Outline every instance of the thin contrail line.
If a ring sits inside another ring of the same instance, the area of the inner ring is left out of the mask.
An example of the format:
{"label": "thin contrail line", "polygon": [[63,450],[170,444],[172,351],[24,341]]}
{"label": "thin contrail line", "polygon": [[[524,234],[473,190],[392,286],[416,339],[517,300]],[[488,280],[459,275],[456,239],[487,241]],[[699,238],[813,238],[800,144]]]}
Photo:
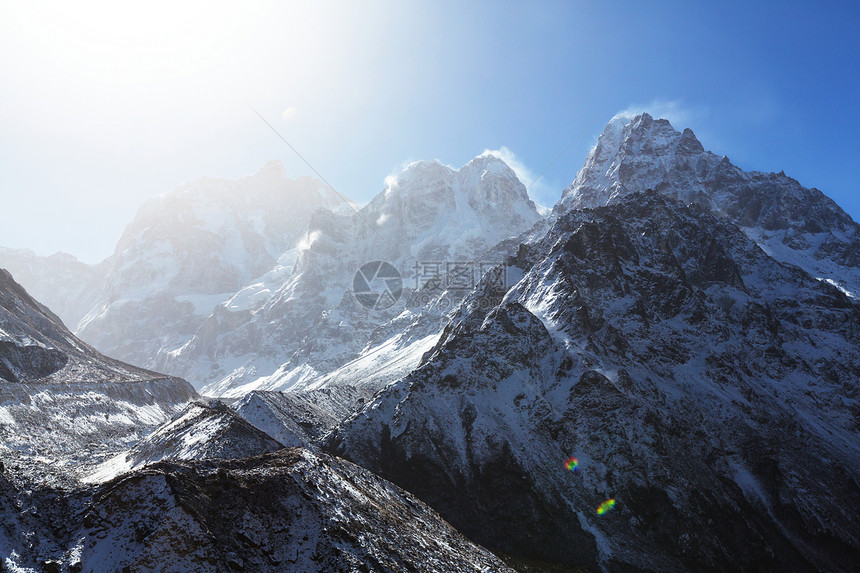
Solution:
{"label": "thin contrail line", "polygon": [[357,213],[350,200],[344,196],[334,188],[319,171],[312,166],[299,152],[299,151],[286,140],[275,127],[270,124],[257,110],[252,107],[252,111],[286,144],[295,154],[298,157],[330,188],[334,193]]}
{"label": "thin contrail line", "polygon": [[549,163],[533,181],[526,186],[526,190],[530,189],[559,159],[567,153],[567,151],[585,135],[597,121],[600,117],[595,117],[589,125],[568,145],[561,152],[558,156]]}
{"label": "thin contrail line", "polygon": [[383,243],[389,246],[387,241],[379,234],[374,225],[367,221],[355,207],[353,202],[335,189],[320,172],[309,163],[299,152],[294,146],[290,144],[278,130],[258,112],[255,108],[251,107],[252,111],[291,149],[299,159],[300,159],[314,172],[321,181],[333,191],[338,198],[342,201],[381,239]]}

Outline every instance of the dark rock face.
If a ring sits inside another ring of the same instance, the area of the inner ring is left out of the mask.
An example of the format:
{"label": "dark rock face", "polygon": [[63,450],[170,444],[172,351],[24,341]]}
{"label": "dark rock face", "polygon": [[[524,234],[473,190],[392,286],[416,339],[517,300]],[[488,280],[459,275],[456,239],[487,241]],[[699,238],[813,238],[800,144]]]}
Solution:
{"label": "dark rock face", "polygon": [[[523,278],[489,309],[480,303],[480,287],[469,297],[418,370],[379,394],[358,416],[341,424],[327,444],[334,451],[371,469],[420,496],[468,536],[496,550],[552,562],[622,570],[850,570],[860,557],[860,517],[852,508],[860,505],[860,386],[860,308],[845,294],[798,268],[777,263],[730,222],[697,205],[686,206],[657,192],[631,194],[606,208],[577,210],[559,216],[546,236],[520,250]],[[594,510],[609,497],[616,501],[613,511],[600,515]],[[571,455],[580,459],[577,472],[566,471],[562,462]]]}
{"label": "dark rock face", "polygon": [[105,357],[75,337],[55,314],[31,297],[12,277],[7,271],[0,269],[0,367],[8,376],[0,375],[9,381],[23,382],[44,379],[54,374],[53,380],[58,381],[74,371],[88,370],[88,375],[77,378],[106,379],[117,376],[140,380],[164,376]]}
{"label": "dark rock face", "polygon": [[13,382],[20,382],[47,377],[65,366],[68,361],[68,357],[56,349],[32,345],[22,346],[5,341],[0,341],[0,378]]}
{"label": "dark rock face", "polygon": [[6,368],[15,378],[22,379],[40,378],[60,368],[54,366],[58,361],[55,354],[48,350],[69,351],[81,348],[75,346],[71,335],[56,315],[33,299],[13,278],[7,270],[0,269],[0,351],[0,364],[5,364]]}

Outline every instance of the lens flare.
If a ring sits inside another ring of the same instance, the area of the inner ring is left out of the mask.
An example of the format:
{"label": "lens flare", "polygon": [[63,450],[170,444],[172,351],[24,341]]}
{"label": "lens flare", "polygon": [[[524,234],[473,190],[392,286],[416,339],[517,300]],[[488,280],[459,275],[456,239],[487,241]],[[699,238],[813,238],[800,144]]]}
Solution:
{"label": "lens flare", "polygon": [[569,457],[564,463],[565,469],[572,471],[577,471],[579,463],[577,457]]}
{"label": "lens flare", "polygon": [[614,508],[616,501],[613,497],[601,503],[597,508],[595,512],[599,515],[602,515],[608,512]]}

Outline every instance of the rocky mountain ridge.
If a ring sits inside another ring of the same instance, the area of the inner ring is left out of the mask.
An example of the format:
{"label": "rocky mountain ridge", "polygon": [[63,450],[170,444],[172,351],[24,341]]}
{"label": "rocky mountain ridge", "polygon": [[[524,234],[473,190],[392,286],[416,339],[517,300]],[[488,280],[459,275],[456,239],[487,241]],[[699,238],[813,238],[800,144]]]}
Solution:
{"label": "rocky mountain ridge", "polygon": [[200,572],[255,571],[359,572],[364,571],[425,572],[512,571],[491,553],[467,540],[418,499],[351,463],[294,447],[263,456],[236,460],[198,461],[181,463],[161,462],[102,484],[78,490],[68,497],[49,491],[20,492],[9,484],[0,491],[0,510],[3,516],[0,549],[6,557],[3,565],[17,571],[99,571],[150,570]]}
{"label": "rocky mountain ridge", "polygon": [[2,365],[0,427],[0,569],[16,571],[123,571],[132,570],[197,571],[430,571],[513,571],[491,553],[466,539],[416,498],[361,468],[327,455],[297,448],[288,449],[220,402],[202,403],[187,383],[108,359],[74,337],[50,311],[31,298],[5,271],[0,270],[0,361]]}

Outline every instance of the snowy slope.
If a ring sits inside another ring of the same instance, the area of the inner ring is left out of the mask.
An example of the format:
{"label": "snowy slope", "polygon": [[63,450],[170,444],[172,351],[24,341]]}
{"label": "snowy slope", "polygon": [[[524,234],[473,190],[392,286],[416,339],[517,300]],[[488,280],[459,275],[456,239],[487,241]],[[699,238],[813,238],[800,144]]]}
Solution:
{"label": "snowy slope", "polygon": [[[3,525],[18,537],[0,538],[0,548],[4,542],[17,552],[6,555],[5,566],[13,571],[22,566],[38,572],[46,562],[54,562],[60,571],[75,570],[86,572],[121,571],[211,572],[244,571],[359,572],[363,571],[479,573],[511,571],[499,559],[456,532],[431,509],[406,492],[360,468],[337,458],[292,448],[274,454],[243,460],[158,464],[64,498],[41,496],[24,500],[32,510]],[[39,542],[31,547],[19,535],[29,530]],[[10,495],[4,488],[0,495]]]}
{"label": "snowy slope", "polygon": [[817,278],[831,282],[851,296],[860,291],[860,227],[834,202],[818,190],[805,188],[784,173],[745,172],[732,164],[728,158],[706,151],[690,129],[677,132],[666,119],[653,120],[647,113],[634,117],[617,116],[609,123],[574,181],[565,191],[554,212],[609,204],[631,193],[653,189],[687,203],[696,203],[733,222],[769,254],[780,261],[798,265]]}
{"label": "snowy slope", "polygon": [[[860,386],[860,307],[839,290],[796,267],[773,260],[733,224],[696,205],[689,207],[655,192],[627,195],[605,208],[559,213],[546,237],[521,249],[512,263],[522,268],[522,279],[492,306],[481,287],[471,294],[418,370],[385,389],[357,415],[339,426],[327,446],[415,493],[471,538],[503,552],[560,563],[615,570],[850,570],[860,557],[860,518],[853,509],[860,504]],[[612,497],[616,509],[601,516],[595,508]],[[577,472],[564,468],[570,455],[579,458]]]}
{"label": "snowy slope", "polygon": [[100,297],[81,322],[77,334],[103,352],[141,366],[154,367],[160,355],[184,345],[216,306],[232,297],[241,289],[276,266],[290,269],[295,260],[295,249],[305,233],[310,215],[318,208],[342,209],[344,202],[321,182],[311,178],[287,179],[281,163],[272,161],[254,175],[237,180],[205,178],[185,185],[145,203],[123,233],[108,264],[106,283]]}
{"label": "snowy slope", "polygon": [[211,459],[230,459],[248,457],[276,451],[284,446],[264,432],[251,425],[229,408],[218,402],[207,404],[198,402],[190,405],[185,411],[156,429],[129,449],[102,463],[85,477],[85,482],[96,483],[107,481],[119,475],[163,460],[180,461]]}
{"label": "snowy slope", "polygon": [[[412,355],[420,357],[419,348],[427,349],[427,337],[439,333],[443,312],[437,312],[429,328],[411,329],[408,338],[401,335],[417,318],[425,301],[410,300],[416,286],[413,269],[416,263],[431,262],[442,264],[457,261],[488,263],[481,258],[495,243],[528,229],[541,218],[522,184],[506,163],[491,155],[481,155],[456,171],[435,161],[415,162],[387,182],[386,188],[356,214],[344,215],[321,211],[314,214],[293,273],[274,272],[267,282],[256,282],[222,305],[203,323],[189,343],[165,356],[159,367],[204,385],[203,393],[216,396],[239,396],[253,390],[279,390],[304,387],[352,362],[385,353],[387,348],[413,347]],[[353,275],[363,263],[383,259],[396,267],[404,278],[404,295],[398,303],[386,310],[368,310],[352,297]],[[417,359],[400,364],[407,371],[417,364]],[[450,306],[467,293],[466,288]]]}
{"label": "snowy slope", "polygon": [[56,316],[29,296],[4,270],[0,269],[0,456],[14,479],[45,481],[69,479],[78,465],[96,461],[132,443],[172,416],[197,395],[185,381],[130,366],[104,356],[74,337]]}
{"label": "snowy slope", "polygon": [[315,390],[280,392],[254,391],[247,394],[235,407],[237,414],[255,427],[273,437],[286,446],[295,447],[304,447],[315,450],[327,434],[339,423],[359,409],[372,395],[369,391],[357,386],[345,385],[329,386]]}

